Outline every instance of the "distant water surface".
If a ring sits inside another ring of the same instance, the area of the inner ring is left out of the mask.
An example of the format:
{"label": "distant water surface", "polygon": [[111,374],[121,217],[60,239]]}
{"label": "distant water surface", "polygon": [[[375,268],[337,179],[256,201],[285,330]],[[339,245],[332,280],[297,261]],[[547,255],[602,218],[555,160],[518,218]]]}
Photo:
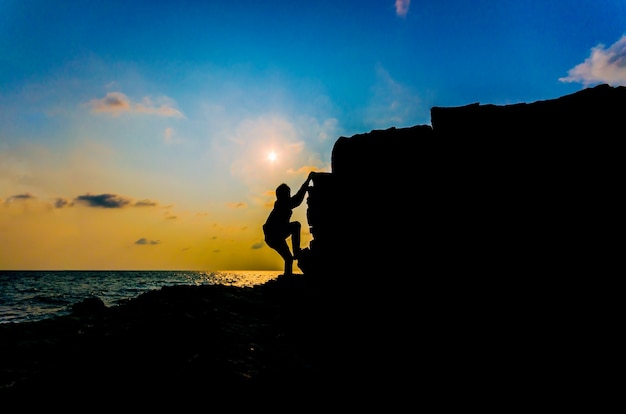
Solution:
{"label": "distant water surface", "polygon": [[0,271],[0,323],[35,321],[52,317],[70,314],[72,305],[90,297],[98,297],[108,306],[113,306],[126,299],[133,298],[147,291],[159,289],[164,286],[183,285],[213,285],[217,284],[233,286],[246,287],[262,284],[277,277],[282,271],[252,271],[248,270],[234,271],[229,270],[213,272],[193,271]]}

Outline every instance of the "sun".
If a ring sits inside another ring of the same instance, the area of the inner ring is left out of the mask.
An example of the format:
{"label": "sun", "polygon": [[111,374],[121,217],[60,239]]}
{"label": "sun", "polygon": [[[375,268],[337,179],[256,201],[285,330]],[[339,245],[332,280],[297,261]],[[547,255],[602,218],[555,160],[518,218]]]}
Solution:
{"label": "sun", "polygon": [[271,162],[275,162],[277,159],[277,154],[273,151],[268,154],[268,160]]}

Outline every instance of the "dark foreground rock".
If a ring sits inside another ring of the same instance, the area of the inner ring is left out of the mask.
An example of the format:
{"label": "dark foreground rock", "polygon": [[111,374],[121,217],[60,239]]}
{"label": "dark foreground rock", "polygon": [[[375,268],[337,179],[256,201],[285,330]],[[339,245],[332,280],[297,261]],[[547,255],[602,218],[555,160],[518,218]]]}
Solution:
{"label": "dark foreground rock", "polygon": [[[314,376],[317,366],[305,349],[290,342],[294,331],[285,316],[294,317],[301,311],[294,307],[285,314],[285,307],[297,300],[304,305],[305,295],[300,286],[305,282],[295,276],[289,280],[280,280],[255,289],[220,286],[175,286],[149,292],[119,305],[108,308],[88,300],[75,305],[73,315],[36,322],[0,325],[0,395],[23,397],[30,395],[61,395],[72,394],[86,396],[124,395],[134,397],[198,394],[215,399],[226,397],[225,392],[243,395],[258,388],[304,381]],[[283,297],[283,289],[290,289],[288,296]]]}
{"label": "dark foreground rock", "polygon": [[[340,290],[329,290],[323,277],[316,279],[302,275],[293,275],[251,288],[220,286],[175,286],[149,292],[108,309],[97,300],[90,299],[75,305],[71,315],[36,322],[0,325],[0,398],[4,402],[16,400],[25,406],[69,399],[73,401],[125,402],[162,403],[175,401],[208,403],[227,402],[232,405],[257,405],[264,401],[272,404],[293,399],[305,399],[310,406],[332,400],[337,404],[369,389],[377,389],[377,395],[382,395],[383,387],[396,382],[389,374],[382,371],[383,361],[393,363],[392,370],[414,376],[408,360],[397,360],[396,355],[412,357],[399,349],[414,343],[397,344],[396,338],[379,330],[380,322],[363,320],[366,313],[352,307],[355,303]],[[415,337],[414,325],[398,327],[407,339]],[[404,392],[404,388],[390,390],[392,394]],[[397,383],[406,387],[412,383],[403,380]],[[379,316],[389,314],[382,308]],[[387,354],[392,348],[397,355]]]}
{"label": "dark foreground rock", "polygon": [[[409,404],[448,408],[464,406],[497,407],[505,401],[515,401],[514,407],[531,407],[538,398],[558,398],[561,394],[549,384],[574,370],[566,364],[570,356],[555,339],[567,329],[554,312],[535,313],[548,308],[536,298],[521,308],[506,303],[515,294],[501,291],[496,299],[486,294],[476,296],[478,289],[460,292],[450,284],[444,288],[424,284],[408,288],[406,283],[391,283],[362,288],[340,282],[346,275],[319,276],[293,275],[252,288],[217,286],[175,286],[149,292],[119,305],[104,308],[95,300],[75,305],[73,315],[36,322],[0,325],[0,400],[5,404],[18,401],[21,407],[86,404],[98,407],[164,408],[166,404],[215,407],[270,409],[281,412],[330,408],[352,409],[373,408],[397,411]],[[380,278],[390,281],[411,276],[386,274]]]}

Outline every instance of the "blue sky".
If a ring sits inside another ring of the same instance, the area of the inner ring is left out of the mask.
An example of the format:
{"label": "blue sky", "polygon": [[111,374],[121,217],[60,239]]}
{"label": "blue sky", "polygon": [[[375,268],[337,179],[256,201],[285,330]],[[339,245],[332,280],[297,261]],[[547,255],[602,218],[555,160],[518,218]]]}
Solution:
{"label": "blue sky", "polygon": [[[280,257],[263,243],[260,227],[272,205],[275,187],[282,182],[298,188],[310,170],[330,171],[330,153],[337,138],[386,128],[429,124],[432,106],[459,106],[476,102],[500,105],[557,98],[597,84],[626,85],[626,1],[526,0],[422,1],[169,1],[1,1],[0,11],[0,269],[281,269]],[[293,214],[305,224],[305,204]],[[304,225],[303,243],[311,240]],[[271,151],[278,157],[272,162],[267,156]]]}

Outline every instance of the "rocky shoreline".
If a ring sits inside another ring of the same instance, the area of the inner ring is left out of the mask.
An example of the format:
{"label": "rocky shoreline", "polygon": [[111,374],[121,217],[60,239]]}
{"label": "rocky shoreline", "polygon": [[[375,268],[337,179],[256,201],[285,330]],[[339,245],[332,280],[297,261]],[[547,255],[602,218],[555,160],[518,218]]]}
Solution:
{"label": "rocky shoreline", "polygon": [[379,357],[369,353],[373,348],[361,341],[378,342],[369,322],[370,338],[364,338],[362,313],[354,314],[354,302],[339,289],[327,290],[321,277],[297,274],[290,276],[281,276],[263,285],[245,288],[219,285],[164,287],[111,307],[92,299],[75,304],[71,315],[34,322],[0,324],[0,399],[7,401],[33,402],[31,396],[46,400],[70,394],[81,399],[106,402],[107,396],[122,396],[136,402],[156,398],[159,402],[184,400],[223,401],[232,404],[258,404],[264,399],[274,402],[286,398],[304,398],[320,404],[332,395],[345,398],[353,392],[361,393],[364,386],[378,387],[378,380],[372,382]]}
{"label": "rocky shoreline", "polygon": [[[73,314],[36,322],[0,325],[0,397],[48,393],[79,392],[84,395],[114,392],[141,394],[142,390],[172,394],[210,389],[223,391],[228,389],[251,390],[261,386],[278,385],[306,377],[317,368],[304,348],[299,345],[285,312],[294,317],[302,311],[307,298],[303,288],[306,280],[301,274],[252,288],[243,288],[217,285],[164,287],[108,308],[94,300],[88,300],[74,305]],[[281,296],[286,288],[290,298]]]}
{"label": "rocky shoreline", "polygon": [[390,283],[374,285],[348,283],[348,275],[298,275],[282,276],[263,285],[245,288],[219,285],[163,287],[109,308],[91,299],[74,305],[73,314],[36,322],[0,325],[0,401],[25,408],[82,403],[115,409],[121,406],[159,409],[166,405],[195,409],[201,404],[239,409],[269,409],[281,411],[335,407],[347,409],[370,408],[400,411],[408,404],[437,405],[442,409],[474,406],[497,408],[513,402],[515,407],[532,407],[541,398],[560,397],[550,384],[573,373],[561,338],[568,333],[554,323],[558,312],[552,292],[541,294],[519,287],[506,286],[459,279],[407,284]]}

